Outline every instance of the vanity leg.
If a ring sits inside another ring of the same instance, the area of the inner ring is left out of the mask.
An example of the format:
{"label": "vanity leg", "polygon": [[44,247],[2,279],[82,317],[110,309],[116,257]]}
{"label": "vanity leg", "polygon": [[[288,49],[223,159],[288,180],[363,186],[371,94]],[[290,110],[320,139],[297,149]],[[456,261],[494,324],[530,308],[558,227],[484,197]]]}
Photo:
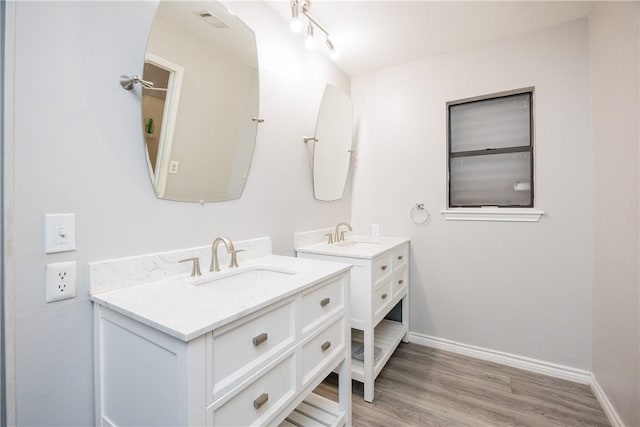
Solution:
{"label": "vanity leg", "polygon": [[338,375],[339,385],[339,404],[340,410],[346,413],[345,426],[352,426],[352,393],[351,370],[350,358],[346,358],[340,365]]}
{"label": "vanity leg", "polygon": [[364,400],[370,403],[374,401],[374,331],[372,327],[366,327],[364,331]]}
{"label": "vanity leg", "polygon": [[403,297],[402,302],[402,323],[407,326],[407,333],[403,336],[402,341],[405,343],[409,343],[409,302],[408,293]]}

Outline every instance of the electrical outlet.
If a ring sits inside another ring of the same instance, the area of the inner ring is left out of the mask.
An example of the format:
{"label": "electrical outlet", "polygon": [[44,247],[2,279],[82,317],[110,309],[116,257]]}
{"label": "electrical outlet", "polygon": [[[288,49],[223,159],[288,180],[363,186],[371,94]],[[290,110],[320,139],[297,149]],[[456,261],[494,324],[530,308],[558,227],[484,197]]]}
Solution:
{"label": "electrical outlet", "polygon": [[372,236],[374,237],[378,237],[380,233],[379,232],[379,224],[372,224],[371,231]]}
{"label": "electrical outlet", "polygon": [[171,174],[177,174],[179,169],[179,161],[173,160],[171,161],[170,161],[168,173]]}
{"label": "electrical outlet", "polygon": [[46,293],[45,302],[52,302],[72,298],[76,296],[76,261],[71,262],[67,262],[47,264],[46,269]]}

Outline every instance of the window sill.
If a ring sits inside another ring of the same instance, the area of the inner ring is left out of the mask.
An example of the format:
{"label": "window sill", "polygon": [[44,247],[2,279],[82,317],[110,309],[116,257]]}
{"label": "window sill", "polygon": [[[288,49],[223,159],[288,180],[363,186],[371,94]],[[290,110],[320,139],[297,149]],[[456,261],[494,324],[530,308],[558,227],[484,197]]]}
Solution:
{"label": "window sill", "polygon": [[440,210],[444,219],[450,221],[485,221],[508,222],[538,222],[544,211],[528,208],[453,208]]}

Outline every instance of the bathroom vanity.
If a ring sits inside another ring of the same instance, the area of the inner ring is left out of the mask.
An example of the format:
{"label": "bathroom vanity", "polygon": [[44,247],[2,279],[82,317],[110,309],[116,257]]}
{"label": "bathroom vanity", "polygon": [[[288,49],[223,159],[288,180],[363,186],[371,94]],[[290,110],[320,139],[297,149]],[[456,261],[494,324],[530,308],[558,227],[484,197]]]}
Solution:
{"label": "bathroom vanity", "polygon": [[[351,263],[354,267],[351,272],[351,330],[354,347],[360,344],[364,351],[354,355],[363,357],[352,359],[352,378],[364,384],[364,400],[370,402],[374,400],[374,381],[400,342],[405,339],[408,332],[409,243],[408,239],[384,237],[352,237],[346,240],[332,244],[325,242],[305,245],[296,247],[298,257],[327,261]],[[399,321],[384,319],[401,300],[402,304],[402,319]]]}
{"label": "bathroom vanity", "polygon": [[[146,425],[205,425],[209,426],[290,425],[339,426],[351,424],[351,397],[349,322],[349,265],[270,255],[252,258],[250,253],[240,257],[240,267],[224,269],[197,277],[188,277],[189,266],[176,263],[177,258],[199,254],[205,257],[210,248],[198,248],[187,251],[146,256],[139,260],[120,260],[91,264],[92,299],[94,303],[96,406],[96,426]],[[339,371],[339,403],[312,394],[313,389],[333,370]],[[164,266],[170,269],[181,269],[182,275],[138,284],[131,277],[157,276]],[[111,283],[118,275],[121,270],[121,283]],[[257,244],[267,247],[270,254],[270,242]],[[235,247],[243,248],[241,241]]]}

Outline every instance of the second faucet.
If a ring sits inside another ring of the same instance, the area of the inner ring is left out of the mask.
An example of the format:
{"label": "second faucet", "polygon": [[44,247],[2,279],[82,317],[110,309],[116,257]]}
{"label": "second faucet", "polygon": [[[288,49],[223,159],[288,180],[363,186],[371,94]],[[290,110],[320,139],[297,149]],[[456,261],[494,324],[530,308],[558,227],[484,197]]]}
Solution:
{"label": "second faucet", "polygon": [[335,229],[334,240],[335,243],[346,240],[345,239],[345,232],[347,231],[340,231],[340,227],[345,225],[348,229],[348,231],[352,231],[352,229],[351,225],[345,222],[342,222],[337,225]]}

